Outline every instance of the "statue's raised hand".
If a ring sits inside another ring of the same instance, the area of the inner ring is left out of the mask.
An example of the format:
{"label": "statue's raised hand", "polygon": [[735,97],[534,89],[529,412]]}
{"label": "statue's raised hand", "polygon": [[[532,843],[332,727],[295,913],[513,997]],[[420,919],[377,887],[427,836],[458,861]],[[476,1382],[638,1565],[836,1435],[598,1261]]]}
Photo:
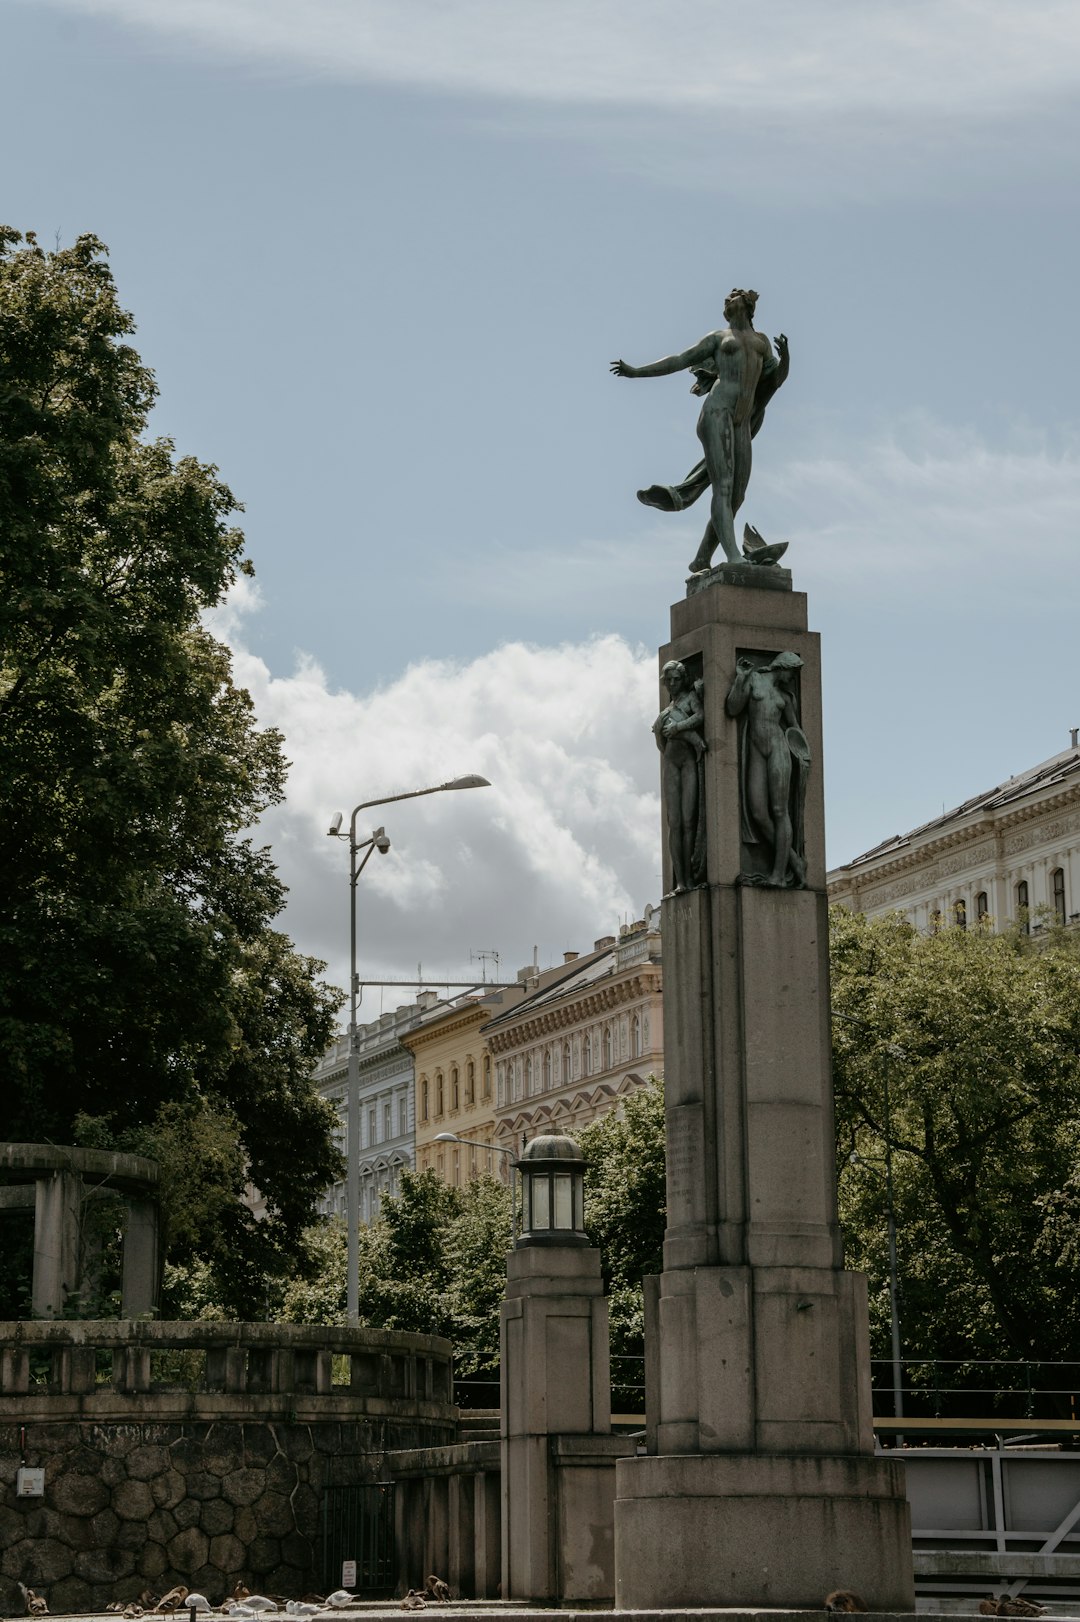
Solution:
{"label": "statue's raised hand", "polygon": [[782,364],[787,364],[789,360],[789,341],[786,335],[782,333],[773,338],[774,344],[779,358]]}
{"label": "statue's raised hand", "polygon": [[610,371],[616,376],[632,378],[638,375],[637,369],[620,359],[610,363]]}

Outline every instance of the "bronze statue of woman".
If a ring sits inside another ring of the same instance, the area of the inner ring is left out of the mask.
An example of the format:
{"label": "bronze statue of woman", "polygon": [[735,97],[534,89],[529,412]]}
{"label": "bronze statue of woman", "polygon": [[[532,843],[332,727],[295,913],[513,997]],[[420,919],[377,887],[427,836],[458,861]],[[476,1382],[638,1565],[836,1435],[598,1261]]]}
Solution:
{"label": "bronze statue of woman", "polygon": [[674,660],[665,663],[660,675],[670,699],[657,717],[652,729],[662,756],[662,786],[674,891],[679,892],[706,883],[706,848],[703,757],[707,746],[703,734],[705,717],[700,684],[691,681],[683,663]]}
{"label": "bronze statue of woman", "polygon": [[761,425],[768,402],[787,378],[789,367],[788,341],[782,333],[776,339],[776,354],[767,337],[752,327],[758,293],[747,289],[733,289],[725,301],[724,314],[730,326],[709,334],[685,351],[637,368],[621,360],[610,363],[613,374],[628,378],[664,376],[687,368],[696,374],[692,392],[705,398],[696,428],[705,456],[681,483],[673,486],[655,485],[637,492],[640,501],[666,511],[678,511],[693,503],[711,483],[712,491],[710,520],[690,570],[697,573],[709,568],[718,543],[722,546],[729,562],[743,562],[735,538],[734,518],[744,500],[751,470],[751,441]]}

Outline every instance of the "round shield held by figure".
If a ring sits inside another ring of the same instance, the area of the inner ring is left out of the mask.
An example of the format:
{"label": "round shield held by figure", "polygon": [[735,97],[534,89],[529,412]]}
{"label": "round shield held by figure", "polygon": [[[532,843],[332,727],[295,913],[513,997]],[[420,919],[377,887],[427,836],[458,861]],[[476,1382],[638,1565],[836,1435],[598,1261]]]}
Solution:
{"label": "round shield held by figure", "polygon": [[786,738],[791,755],[802,764],[809,766],[811,759],[811,755],[808,741],[803,731],[798,726],[792,726],[786,729]]}

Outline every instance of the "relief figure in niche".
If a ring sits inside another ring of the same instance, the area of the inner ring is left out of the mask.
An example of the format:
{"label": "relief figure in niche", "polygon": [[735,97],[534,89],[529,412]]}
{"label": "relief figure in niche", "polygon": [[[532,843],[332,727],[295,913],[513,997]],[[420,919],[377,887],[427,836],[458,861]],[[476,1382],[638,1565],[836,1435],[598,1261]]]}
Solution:
{"label": "relief figure in niche", "polygon": [[706,878],[706,853],[704,791],[704,712],[701,681],[692,682],[681,661],[668,661],[661,671],[661,679],[668,691],[669,701],[652,726],[662,757],[662,789],[672,868],[673,888],[676,892],[704,885]]}
{"label": "relief figure in niche", "polygon": [[740,882],[778,888],[805,886],[804,807],[810,756],[808,743],[799,723],[797,675],[803,661],[794,652],[782,652],[762,666],[745,656],[737,658],[735,678],[725,702],[728,715],[740,718],[740,791],[743,860]]}

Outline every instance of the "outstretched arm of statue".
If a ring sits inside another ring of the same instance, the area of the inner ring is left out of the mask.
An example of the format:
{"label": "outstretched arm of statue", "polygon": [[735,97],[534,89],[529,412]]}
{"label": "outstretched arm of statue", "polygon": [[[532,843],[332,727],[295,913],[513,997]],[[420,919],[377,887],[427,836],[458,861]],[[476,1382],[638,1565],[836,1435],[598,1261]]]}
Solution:
{"label": "outstretched arm of statue", "polygon": [[610,370],[614,375],[633,378],[669,375],[707,360],[712,356],[714,347],[714,335],[709,335],[683,353],[665,357],[655,362],[637,368],[620,359],[610,364]]}

